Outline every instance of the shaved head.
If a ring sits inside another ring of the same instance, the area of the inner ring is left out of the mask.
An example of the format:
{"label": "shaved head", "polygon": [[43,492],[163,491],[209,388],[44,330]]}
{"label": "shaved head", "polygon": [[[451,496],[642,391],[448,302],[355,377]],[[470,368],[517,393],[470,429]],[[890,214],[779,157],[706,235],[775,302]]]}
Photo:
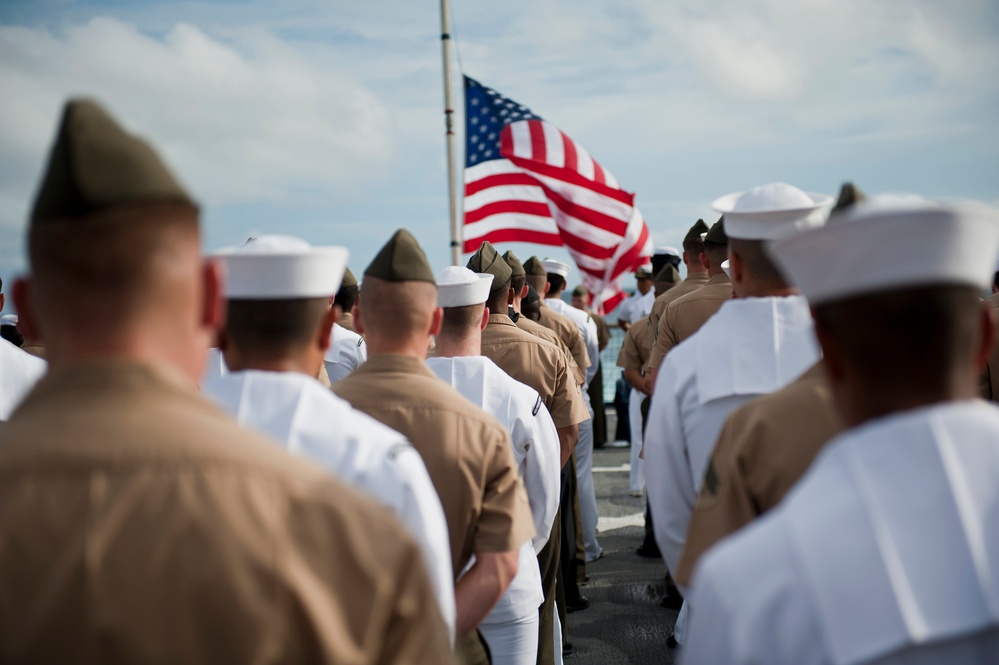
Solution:
{"label": "shaved head", "polygon": [[408,281],[400,282],[388,281],[368,275],[364,280],[361,296],[358,306],[363,318],[364,336],[383,339],[419,336],[426,335],[431,325],[432,318],[436,309],[437,293],[435,284],[419,281]]}

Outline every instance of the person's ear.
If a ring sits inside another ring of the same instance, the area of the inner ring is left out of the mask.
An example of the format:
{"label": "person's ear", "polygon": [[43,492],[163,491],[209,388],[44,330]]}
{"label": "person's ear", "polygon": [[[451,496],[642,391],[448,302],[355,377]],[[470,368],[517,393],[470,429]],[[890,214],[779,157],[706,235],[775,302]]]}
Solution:
{"label": "person's ear", "polygon": [[225,281],[224,268],[218,259],[211,258],[204,261],[202,271],[202,287],[203,293],[202,310],[200,314],[200,325],[211,332],[211,337],[215,338],[220,330],[224,327],[226,314],[226,301],[224,295],[224,287]]}
{"label": "person's ear", "polygon": [[29,280],[25,278],[17,278],[13,284],[11,291],[14,305],[18,313],[18,328],[26,340],[37,341],[43,341],[39,330],[37,321],[30,295],[31,293]]}
{"label": "person's ear", "polygon": [[835,337],[815,318],[814,330],[822,352],[822,361],[830,384],[839,385],[845,381],[846,373],[846,365],[840,347]]}
{"label": "person's ear", "polygon": [[728,259],[730,264],[731,278],[734,285],[740,285],[744,283],[745,277],[744,265],[740,255],[734,252],[729,252]]}
{"label": "person's ear", "polygon": [[360,299],[357,299],[352,308],[353,325],[356,333],[363,336],[365,332],[363,317],[363,313]]}
{"label": "person's ear", "polygon": [[6,298],[5,294],[1,293],[0,294],[0,311],[2,311],[5,305]]}
{"label": "person's ear", "polygon": [[998,310],[982,306],[980,309],[980,326],[981,338],[980,343],[974,358],[976,371],[980,374],[991,357],[996,344],[996,328],[997,324],[996,317]]}
{"label": "person's ear", "polygon": [[484,309],[481,321],[480,322],[480,330],[485,330],[489,322],[490,310],[487,305]]}
{"label": "person's ear", "polygon": [[529,291],[529,287],[525,282],[525,284],[522,288],[518,297],[520,299],[526,298]]}
{"label": "person's ear", "polygon": [[507,305],[511,305],[514,301],[516,293],[516,292],[512,287],[508,290]]}
{"label": "person's ear", "polygon": [[333,326],[338,319],[340,314],[340,307],[336,305],[330,307],[322,319],[318,328],[315,342],[319,350],[324,354],[329,348],[331,344],[331,337]]}
{"label": "person's ear", "polygon": [[703,252],[698,255],[698,260],[702,269],[707,270],[710,268],[708,258],[706,253]]}
{"label": "person's ear", "polygon": [[544,288],[544,294],[543,292],[542,297],[546,296],[549,292],[551,288],[551,284],[547,281]]}
{"label": "person's ear", "polygon": [[429,333],[430,335],[437,336],[440,332],[443,320],[443,308],[437,306],[433,311]]}

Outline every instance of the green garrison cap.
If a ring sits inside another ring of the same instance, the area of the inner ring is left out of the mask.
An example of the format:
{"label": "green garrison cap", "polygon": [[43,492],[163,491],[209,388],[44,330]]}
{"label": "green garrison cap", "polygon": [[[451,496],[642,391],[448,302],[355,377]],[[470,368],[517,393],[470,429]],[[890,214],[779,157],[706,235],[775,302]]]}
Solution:
{"label": "green garrison cap", "polygon": [[586,288],[582,285],[578,285],[573,289],[572,294],[573,297],[580,297],[587,296],[588,292]]}
{"label": "green garrison cap", "polygon": [[701,240],[701,235],[709,231],[709,227],[707,225],[702,219],[698,219],[696,223],[689,229],[683,241],[696,240]]}
{"label": "green garrison cap", "polygon": [[341,288],[357,286],[358,285],[357,281],[355,277],[349,268],[345,268],[344,275],[341,284]]}
{"label": "green garrison cap", "polygon": [[503,254],[502,257],[512,270],[512,276],[518,276],[527,275],[523,265],[512,251],[509,250]]}
{"label": "green garrison cap", "polygon": [[493,290],[500,288],[510,279],[513,273],[512,269],[500,255],[489,241],[483,241],[479,248],[467,262],[466,267],[477,273],[490,274],[494,276],[493,283]]}
{"label": "green garrison cap", "polygon": [[708,230],[704,240],[707,242],[720,245],[728,245],[728,237],[724,228],[724,215]]}
{"label": "green garrison cap", "polygon": [[382,248],[366,269],[363,275],[393,282],[414,281],[428,282],[436,286],[435,277],[423,251],[411,233],[405,229],[399,229]]}
{"label": "green garrison cap", "polygon": [[523,263],[523,266],[527,275],[543,276],[547,276],[547,271],[544,267],[543,262],[535,256],[533,256]]}
{"label": "green garrison cap", "polygon": [[655,282],[660,283],[665,283],[670,284],[677,283],[681,281],[679,272],[673,264],[668,264],[655,276]]}
{"label": "green garrison cap", "polygon": [[76,98],[65,105],[55,141],[31,213],[31,222],[51,218],[78,217],[111,206],[144,202],[175,202],[196,205],[149,143],[128,133],[97,102]]}
{"label": "green garrison cap", "polygon": [[845,182],[841,187],[837,201],[831,212],[833,214],[840,212],[852,206],[857,203],[862,202],[867,200],[866,195],[851,182]]}

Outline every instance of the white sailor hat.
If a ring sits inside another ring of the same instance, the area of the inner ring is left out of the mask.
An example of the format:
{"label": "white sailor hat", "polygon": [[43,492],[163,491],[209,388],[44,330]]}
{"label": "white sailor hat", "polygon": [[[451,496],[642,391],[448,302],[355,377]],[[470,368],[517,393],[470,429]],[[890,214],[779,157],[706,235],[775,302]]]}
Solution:
{"label": "white sailor hat", "polygon": [[982,289],[989,284],[999,253],[999,211],[983,205],[946,207],[911,197],[882,197],[859,203],[832,217],[826,226],[769,243],[768,252],[813,305],[894,289],[937,284],[965,284]]}
{"label": "white sailor hat", "polygon": [[547,272],[557,274],[564,278],[568,277],[571,267],[567,264],[556,260],[546,259],[542,263]]}
{"label": "white sailor hat", "polygon": [[654,250],[653,256],[670,255],[680,257],[681,253],[679,249],[671,246],[660,246]]}
{"label": "white sailor hat", "polygon": [[335,246],[314,247],[304,240],[292,236],[278,235],[263,235],[250,238],[243,246],[220,249],[215,255],[225,263],[228,275],[227,296],[231,299],[286,299],[331,297],[339,290],[349,253],[346,248]]}
{"label": "white sailor hat", "polygon": [[731,279],[732,275],[731,274],[731,266],[730,261],[727,259],[720,264],[721,268],[726,275]]}
{"label": "white sailor hat", "polygon": [[463,266],[450,266],[437,273],[435,277],[435,282],[437,286],[437,306],[445,308],[461,307],[485,303],[488,298],[493,280],[493,275],[486,273],[477,273]]}
{"label": "white sailor hat", "polygon": [[19,321],[18,314],[5,314],[0,317],[0,325],[11,325],[16,326]]}
{"label": "white sailor hat", "polygon": [[753,240],[771,240],[783,237],[801,230],[820,226],[825,223],[833,198],[822,194],[808,193],[785,183],[772,183],[752,188],[744,192],[731,193],[716,199],[712,204],[713,209],[723,214],[726,235],[731,238]]}

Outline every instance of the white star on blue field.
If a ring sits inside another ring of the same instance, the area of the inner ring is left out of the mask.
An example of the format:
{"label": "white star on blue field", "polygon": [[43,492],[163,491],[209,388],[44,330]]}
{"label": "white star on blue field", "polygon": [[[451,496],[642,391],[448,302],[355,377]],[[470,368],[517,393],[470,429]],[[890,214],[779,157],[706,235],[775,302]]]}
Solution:
{"label": "white star on blue field", "polygon": [[[579,142],[631,192],[649,224],[655,245],[676,245],[699,216],[712,223],[711,200],[723,194],[776,180],[832,195],[846,179],[868,192],[912,192],[934,198],[999,202],[999,3],[976,0],[840,0],[834,3],[805,0],[633,0],[558,0],[487,3],[453,0],[458,164],[466,163],[461,73],[517,103],[480,109],[474,158],[491,159],[503,121],[532,111]],[[392,0],[370,3],[305,0],[206,1],[190,0],[4,0],[0,13],[0,276],[6,281],[26,268],[22,230],[61,105],[66,96],[84,94],[101,99],[129,128],[152,139],[203,206],[206,249],[239,243],[253,233],[280,231],[320,244],[345,244],[352,252],[351,267],[359,274],[396,227],[407,227],[418,237],[436,270],[450,262],[439,15],[434,4]],[[519,257],[535,254],[570,261],[563,249],[510,244]]]}

